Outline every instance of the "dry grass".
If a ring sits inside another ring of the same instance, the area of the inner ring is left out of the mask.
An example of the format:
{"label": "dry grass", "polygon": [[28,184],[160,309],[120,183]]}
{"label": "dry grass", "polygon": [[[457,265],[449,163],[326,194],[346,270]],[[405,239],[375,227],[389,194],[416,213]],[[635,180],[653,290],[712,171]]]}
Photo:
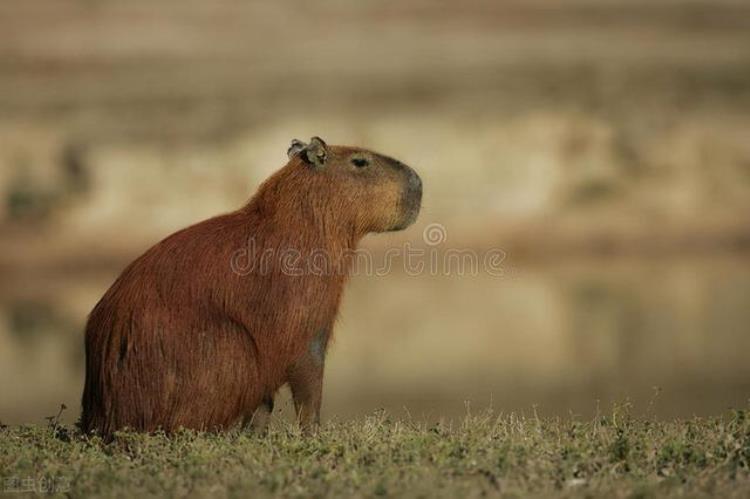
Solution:
{"label": "dry grass", "polygon": [[313,436],[303,436],[296,427],[277,423],[265,437],[239,431],[219,435],[185,432],[174,436],[123,434],[112,445],[79,435],[75,429],[50,423],[49,427],[7,427],[0,431],[0,477],[9,496],[20,488],[36,490],[47,487],[71,497],[159,497],[164,496],[223,497],[513,497],[746,497],[750,492],[750,412],[737,411],[724,417],[663,422],[631,418],[625,406],[592,420],[558,419],[549,420],[488,413],[467,417],[458,424],[427,425],[416,422],[394,422],[382,413],[359,421],[327,424]]}

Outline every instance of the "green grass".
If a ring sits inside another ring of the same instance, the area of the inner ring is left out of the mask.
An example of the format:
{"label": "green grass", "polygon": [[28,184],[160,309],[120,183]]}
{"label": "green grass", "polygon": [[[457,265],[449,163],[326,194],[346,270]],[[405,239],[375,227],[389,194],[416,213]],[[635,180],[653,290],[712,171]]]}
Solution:
{"label": "green grass", "polygon": [[112,444],[104,444],[97,438],[85,438],[71,428],[57,425],[5,427],[0,431],[0,484],[6,495],[15,497],[18,490],[55,489],[70,496],[160,497],[164,495],[226,497],[314,497],[331,496],[346,497],[399,496],[422,497],[602,497],[750,497],[750,411],[737,411],[722,417],[665,422],[634,417],[621,408],[594,420],[544,419],[485,413],[479,416],[467,416],[461,423],[433,425],[391,420],[384,413],[354,422],[325,424],[315,435],[303,436],[295,426],[277,421],[265,436],[237,430],[221,435],[184,432],[174,436],[123,434]]}

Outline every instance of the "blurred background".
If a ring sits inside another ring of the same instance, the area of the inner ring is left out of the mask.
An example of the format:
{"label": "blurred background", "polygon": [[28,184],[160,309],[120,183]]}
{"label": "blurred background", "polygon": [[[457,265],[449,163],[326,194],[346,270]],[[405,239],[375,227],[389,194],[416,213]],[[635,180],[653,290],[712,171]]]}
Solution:
{"label": "blurred background", "polygon": [[446,229],[441,249],[504,250],[502,275],[409,275],[397,268],[384,276],[356,275],[348,288],[327,366],[324,417],[344,419],[386,409],[396,417],[452,418],[490,405],[499,411],[588,416],[616,401],[632,401],[636,411],[667,417],[718,414],[730,407],[747,407],[750,390],[750,2],[725,0],[411,1],[316,2],[37,0],[0,3],[0,419],[5,423],[41,423],[65,402],[67,422],[78,418],[83,376],[82,333],[86,315],[125,265],[152,244],[181,227],[242,205],[264,178],[284,164],[290,139],[321,135],[328,143],[361,145],[398,158],[417,169],[425,181],[425,207],[418,223],[405,232],[367,238],[364,245],[376,254],[407,242],[424,247],[423,228],[436,222]]}

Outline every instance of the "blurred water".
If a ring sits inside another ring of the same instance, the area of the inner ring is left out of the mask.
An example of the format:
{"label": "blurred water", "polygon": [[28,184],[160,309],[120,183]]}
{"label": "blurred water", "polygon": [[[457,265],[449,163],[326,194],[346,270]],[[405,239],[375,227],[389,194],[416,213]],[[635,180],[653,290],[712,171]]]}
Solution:
{"label": "blurred water", "polygon": [[[503,278],[482,274],[475,276],[410,276],[397,271],[381,277],[355,276],[349,286],[329,356],[324,401],[324,418],[358,417],[384,407],[395,416],[433,419],[461,416],[468,401],[473,411],[491,405],[497,410],[556,415],[578,414],[585,417],[616,402],[631,400],[638,412],[651,412],[660,417],[718,414],[730,407],[746,406],[750,397],[750,266],[744,257],[710,256],[688,259],[610,259],[539,263],[516,262]],[[87,313],[117,273],[113,272],[71,276],[29,275],[6,281],[0,290],[0,419],[5,423],[43,422],[45,416],[56,414],[61,403],[67,404],[66,421],[77,419],[83,374],[82,327]]]}

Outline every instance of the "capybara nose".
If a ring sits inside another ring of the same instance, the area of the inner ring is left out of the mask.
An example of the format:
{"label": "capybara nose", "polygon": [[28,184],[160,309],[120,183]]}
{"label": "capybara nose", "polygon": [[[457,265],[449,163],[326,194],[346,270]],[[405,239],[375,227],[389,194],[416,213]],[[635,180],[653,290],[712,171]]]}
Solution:
{"label": "capybara nose", "polygon": [[408,168],[407,192],[406,196],[407,196],[409,205],[412,212],[411,219],[414,221],[421,208],[423,189],[422,181],[419,175],[412,169]]}
{"label": "capybara nose", "polygon": [[420,177],[413,169],[409,169],[409,176],[408,181],[409,189],[416,192],[416,191],[421,192],[422,190],[422,181]]}

